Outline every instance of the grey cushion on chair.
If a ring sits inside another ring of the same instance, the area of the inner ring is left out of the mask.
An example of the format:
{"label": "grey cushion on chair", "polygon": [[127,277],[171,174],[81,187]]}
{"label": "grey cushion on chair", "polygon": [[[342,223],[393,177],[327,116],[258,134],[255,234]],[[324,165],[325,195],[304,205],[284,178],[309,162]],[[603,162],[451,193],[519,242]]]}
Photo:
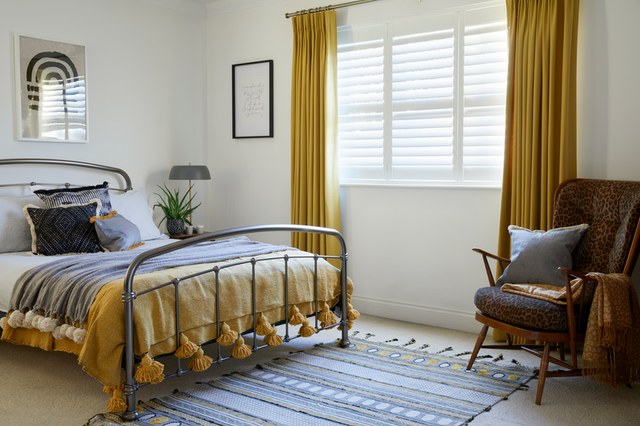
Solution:
{"label": "grey cushion on chair", "polygon": [[497,287],[501,287],[504,283],[521,284],[547,284],[561,287],[565,285],[565,276],[557,267],[572,268],[572,252],[589,226],[584,224],[569,227],[552,229],[548,231],[532,230],[512,225],[508,227],[511,238],[511,262],[507,267],[496,283]]}

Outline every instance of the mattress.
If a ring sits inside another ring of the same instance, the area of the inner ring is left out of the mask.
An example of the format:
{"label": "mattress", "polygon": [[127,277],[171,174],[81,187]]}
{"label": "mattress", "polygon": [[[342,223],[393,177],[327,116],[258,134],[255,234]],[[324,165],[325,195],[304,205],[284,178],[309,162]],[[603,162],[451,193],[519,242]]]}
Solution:
{"label": "mattress", "polygon": [[[37,256],[27,252],[13,252],[9,253],[0,253],[0,271],[2,271],[0,278],[0,312],[6,313],[9,309],[9,304],[12,290],[16,281],[23,273],[32,268],[38,266],[60,259],[60,256]],[[175,240],[167,239],[146,240],[144,245],[137,250],[141,251],[148,250],[175,242]]]}

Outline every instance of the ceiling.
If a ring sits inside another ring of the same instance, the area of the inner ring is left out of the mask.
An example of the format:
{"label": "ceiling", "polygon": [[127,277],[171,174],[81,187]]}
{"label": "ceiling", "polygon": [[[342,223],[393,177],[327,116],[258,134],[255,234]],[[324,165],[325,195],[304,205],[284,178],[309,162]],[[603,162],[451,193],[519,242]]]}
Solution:
{"label": "ceiling", "polygon": [[286,0],[135,0],[142,2],[168,8],[196,14],[209,16],[222,14],[281,2]]}

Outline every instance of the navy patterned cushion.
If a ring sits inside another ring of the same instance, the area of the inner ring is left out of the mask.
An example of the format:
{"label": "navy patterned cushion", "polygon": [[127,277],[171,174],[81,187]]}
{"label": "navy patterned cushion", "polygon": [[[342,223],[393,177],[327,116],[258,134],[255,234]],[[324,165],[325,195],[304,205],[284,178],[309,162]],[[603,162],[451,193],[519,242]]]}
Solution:
{"label": "navy patterned cushion", "polygon": [[[489,317],[519,327],[539,331],[555,331],[562,332],[568,330],[568,325],[566,307],[538,299],[502,291],[496,287],[481,287],[475,294],[474,302],[479,311]],[[589,311],[588,307],[584,307],[582,324],[586,324]]]}
{"label": "navy patterned cushion", "polygon": [[112,209],[109,193],[109,186],[107,181],[100,185],[72,188],[44,189],[33,191],[43,202],[46,208],[50,208],[73,204],[83,204],[87,203],[91,200],[96,198],[100,200],[102,204],[101,210],[99,216],[106,216]]}
{"label": "navy patterned cushion", "polygon": [[95,199],[88,203],[80,205],[66,205],[59,207],[44,209],[31,205],[25,206],[23,211],[29,223],[32,237],[32,250],[35,254],[48,256],[53,255],[88,253],[102,252],[94,226],[90,221],[91,217],[96,216],[100,210],[101,204],[99,200]]}

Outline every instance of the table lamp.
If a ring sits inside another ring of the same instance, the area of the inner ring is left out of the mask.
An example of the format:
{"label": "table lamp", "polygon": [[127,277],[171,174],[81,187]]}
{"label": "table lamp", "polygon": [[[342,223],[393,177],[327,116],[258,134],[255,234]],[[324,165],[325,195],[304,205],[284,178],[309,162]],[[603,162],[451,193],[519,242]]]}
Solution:
{"label": "table lamp", "polygon": [[[172,167],[169,177],[170,180],[189,180],[189,199],[191,200],[191,180],[210,180],[211,178],[209,170],[206,165],[192,165],[189,162],[189,165],[177,165]],[[190,221],[193,225],[192,215],[190,213]],[[189,203],[189,207],[191,210],[191,201]]]}

